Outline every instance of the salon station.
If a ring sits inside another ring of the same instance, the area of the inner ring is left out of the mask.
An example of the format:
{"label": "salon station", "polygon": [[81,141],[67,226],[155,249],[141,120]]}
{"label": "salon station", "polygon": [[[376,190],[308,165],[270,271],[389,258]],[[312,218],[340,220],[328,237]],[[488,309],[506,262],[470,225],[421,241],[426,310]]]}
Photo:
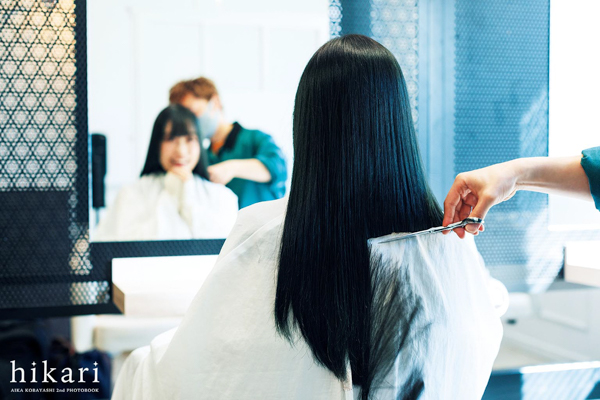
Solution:
{"label": "salon station", "polygon": [[[600,104],[600,57],[594,49],[600,36],[600,2],[544,0],[502,2],[491,0],[194,0],[6,0],[0,4],[0,399],[383,399],[600,400],[600,184],[600,123],[596,117]],[[494,165],[520,166],[532,159],[558,180],[546,162],[559,159],[579,173],[564,190],[517,180],[495,200],[470,186],[480,170],[485,184],[496,182]],[[455,203],[450,196],[460,183]],[[484,198],[490,205],[479,214]]]}

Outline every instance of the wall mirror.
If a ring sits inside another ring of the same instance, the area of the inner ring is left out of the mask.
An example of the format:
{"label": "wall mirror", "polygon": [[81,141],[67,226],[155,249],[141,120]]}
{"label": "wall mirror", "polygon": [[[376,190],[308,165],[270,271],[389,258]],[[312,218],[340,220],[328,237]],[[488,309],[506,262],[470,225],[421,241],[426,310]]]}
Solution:
{"label": "wall mirror", "polygon": [[93,209],[90,180],[92,155],[90,133],[102,133],[106,138],[106,202],[109,206],[122,188],[138,179],[147,152],[152,125],[159,111],[167,105],[169,88],[178,81],[205,75],[217,83],[229,120],[270,133],[291,163],[291,114],[295,89],[304,65],[315,49],[329,38],[328,2],[319,0],[289,4],[267,0],[250,5],[242,1],[181,1],[170,3],[134,1],[55,1],[11,1],[2,3],[0,90],[3,94],[0,109],[0,188],[1,272],[0,315],[5,318],[108,313],[119,312],[112,303],[111,264],[112,258],[218,254],[225,236],[204,240],[176,240],[108,242],[94,242],[94,229],[103,211]]}
{"label": "wall mirror", "polygon": [[[283,152],[290,172],[292,157],[292,133],[291,124],[294,95],[304,67],[315,50],[329,38],[328,2],[320,0],[287,4],[262,0],[249,6],[242,1],[175,1],[168,4],[158,1],[116,1],[88,0],[87,26],[89,123],[90,132],[102,134],[106,149],[94,150],[107,160],[102,207],[95,203],[99,187],[92,187],[93,197],[90,214],[90,241],[119,241],[221,238],[226,235],[219,225],[235,219],[235,210],[221,208],[218,203],[227,199],[213,201],[197,197],[188,201],[198,204],[188,208],[195,216],[185,217],[183,206],[177,207],[180,180],[165,178],[165,184],[140,180],[140,174],[149,156],[149,143],[157,115],[169,104],[169,90],[179,81],[205,76],[215,82],[224,115],[228,122],[237,122],[246,129],[258,129],[270,135]],[[115,212],[125,223],[115,223]],[[205,147],[211,142],[206,139],[198,145]],[[209,197],[221,196],[209,190]]]}

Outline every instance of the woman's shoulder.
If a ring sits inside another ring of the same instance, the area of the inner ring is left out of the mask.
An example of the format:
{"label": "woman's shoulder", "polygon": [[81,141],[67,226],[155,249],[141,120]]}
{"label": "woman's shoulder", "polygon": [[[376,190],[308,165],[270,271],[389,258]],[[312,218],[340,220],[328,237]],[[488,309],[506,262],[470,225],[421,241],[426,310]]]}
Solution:
{"label": "woman's shoulder", "polygon": [[233,191],[226,186],[222,184],[212,182],[197,175],[194,175],[194,181],[197,186],[202,188],[208,192],[216,194],[223,196],[235,197],[237,202],[237,197]]}
{"label": "woman's shoulder", "polygon": [[132,199],[141,200],[148,199],[153,192],[159,192],[163,184],[164,178],[164,174],[151,174],[147,175],[144,175],[133,182],[123,185],[119,190],[117,198],[123,200],[134,200]]}
{"label": "woman's shoulder", "polygon": [[269,201],[259,202],[247,207],[241,209],[238,216],[238,220],[246,226],[252,229],[255,228],[259,228],[266,223],[273,219],[284,215],[287,208],[287,195],[285,198]]}
{"label": "woman's shoulder", "polygon": [[152,174],[142,175],[138,180],[134,182],[129,185],[125,186],[123,190],[129,192],[134,192],[138,194],[146,196],[151,193],[160,191],[164,185],[166,173],[152,173]]}
{"label": "woman's shoulder", "polygon": [[221,251],[220,258],[224,257],[233,250],[252,239],[256,239],[256,246],[278,243],[287,206],[287,197],[276,200],[261,202],[255,204],[244,208],[239,211],[236,222]]}
{"label": "woman's shoulder", "polygon": [[420,293],[434,308],[438,307],[447,308],[460,299],[471,298],[473,302],[464,301],[471,306],[487,298],[487,292],[481,288],[487,288],[489,276],[472,237],[461,239],[454,235],[431,234],[392,242],[382,243],[371,240],[371,256],[374,261],[380,260],[378,264],[396,270],[410,278],[412,288]]}

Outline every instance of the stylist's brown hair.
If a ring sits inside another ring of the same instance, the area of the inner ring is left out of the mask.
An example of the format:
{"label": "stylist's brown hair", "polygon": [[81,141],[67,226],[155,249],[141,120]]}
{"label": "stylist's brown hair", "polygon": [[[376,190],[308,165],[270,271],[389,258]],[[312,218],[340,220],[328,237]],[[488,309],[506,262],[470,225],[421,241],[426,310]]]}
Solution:
{"label": "stylist's brown hair", "polygon": [[200,77],[192,80],[184,80],[179,82],[172,87],[169,92],[169,103],[180,103],[187,94],[191,95],[201,99],[209,100],[218,93],[217,89],[213,81],[204,77]]}

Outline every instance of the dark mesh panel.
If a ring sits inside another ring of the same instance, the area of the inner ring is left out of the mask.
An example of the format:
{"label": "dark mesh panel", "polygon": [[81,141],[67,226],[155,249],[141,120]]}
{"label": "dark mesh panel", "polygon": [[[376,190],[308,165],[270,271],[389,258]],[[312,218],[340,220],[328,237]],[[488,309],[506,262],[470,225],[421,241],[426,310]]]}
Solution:
{"label": "dark mesh panel", "polygon": [[72,0],[46,1],[1,1],[0,38],[0,88],[2,99],[0,106],[0,205],[0,285],[0,308],[44,307],[104,303],[108,301],[108,274],[99,281],[90,276],[92,269],[89,259],[88,211],[87,90],[86,85],[85,2],[76,3]]}
{"label": "dark mesh panel", "polygon": [[340,0],[331,0],[329,8],[330,28],[330,35],[332,38],[341,36],[341,30],[342,9]]}
{"label": "dark mesh panel", "polygon": [[407,85],[415,128],[418,131],[418,56],[418,30],[419,16],[417,0],[398,0],[394,1],[384,0],[372,0],[371,27],[372,37],[382,44],[394,54],[400,65]]}
{"label": "dark mesh panel", "polygon": [[332,37],[348,34],[361,34],[371,37],[381,43],[392,52],[398,61],[402,69],[409,94],[414,122],[416,130],[418,126],[418,21],[419,14],[417,0],[373,0],[369,1],[359,0],[331,0],[330,5],[330,32]]}
{"label": "dark mesh panel", "polygon": [[[549,0],[535,0],[524,2],[503,2],[472,0],[456,0],[455,83],[455,145],[454,160],[457,173],[520,157],[544,156],[548,155],[549,7]],[[562,267],[564,241],[597,238],[598,232],[549,232],[548,227],[548,197],[544,194],[520,192],[510,201],[494,207],[488,215],[486,232],[476,239],[478,247],[493,275],[514,289],[540,290],[554,280]]]}

